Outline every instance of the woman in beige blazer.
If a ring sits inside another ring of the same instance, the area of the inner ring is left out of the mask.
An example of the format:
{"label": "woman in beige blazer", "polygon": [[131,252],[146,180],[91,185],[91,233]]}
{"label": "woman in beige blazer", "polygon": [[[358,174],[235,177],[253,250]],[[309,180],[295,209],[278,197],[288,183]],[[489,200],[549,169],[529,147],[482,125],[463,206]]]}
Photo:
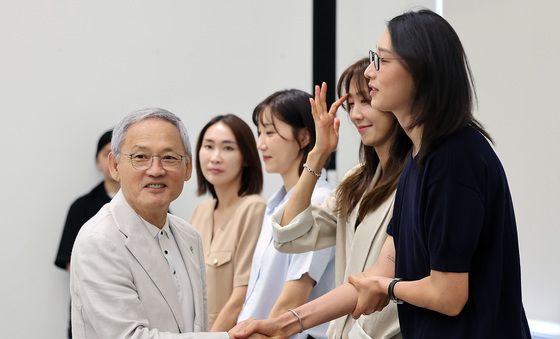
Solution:
{"label": "woman in beige blazer", "polygon": [[[339,287],[352,275],[362,272],[374,263],[387,236],[386,230],[391,217],[397,182],[410,149],[410,142],[399,145],[393,143],[396,133],[404,133],[392,113],[375,110],[370,104],[369,88],[363,73],[370,61],[366,58],[356,62],[343,72],[338,83],[339,100],[335,102],[328,113],[326,103],[326,84],[315,88],[315,99],[312,104],[317,133],[317,143],[307,159],[307,165],[315,171],[321,171],[329,154],[335,149],[338,142],[338,130],[339,122],[335,115],[337,108],[343,104],[361,137],[360,154],[360,164],[349,171],[340,185],[321,205],[312,205],[309,198],[316,181],[315,177],[307,173],[302,174],[290,199],[284,207],[276,212],[273,218],[275,245],[282,252],[299,252],[319,249],[336,244],[336,282]],[[400,333],[396,305],[391,305],[380,312],[362,316],[355,321],[350,315],[345,315],[330,322],[328,333],[329,338],[400,338]],[[300,323],[301,328],[311,326],[305,319],[310,312],[327,314],[322,310],[336,308],[338,298],[331,293],[316,301],[311,308],[308,303],[295,309],[296,314],[285,316],[304,320]],[[291,334],[278,329],[282,321],[280,317],[267,324],[263,323],[255,327],[283,337]],[[321,322],[333,319],[323,315]]]}
{"label": "woman in beige blazer", "polygon": [[250,128],[245,122],[235,115],[228,114],[213,118],[202,130],[198,139],[196,151],[196,161],[198,188],[198,194],[202,195],[209,191],[212,197],[196,207],[191,219],[191,224],[199,230],[202,237],[207,276],[209,324],[212,331],[228,331],[235,325],[245,297],[251,268],[251,262],[264,214],[266,203],[259,195],[262,189],[263,181],[261,165],[254,137]]}

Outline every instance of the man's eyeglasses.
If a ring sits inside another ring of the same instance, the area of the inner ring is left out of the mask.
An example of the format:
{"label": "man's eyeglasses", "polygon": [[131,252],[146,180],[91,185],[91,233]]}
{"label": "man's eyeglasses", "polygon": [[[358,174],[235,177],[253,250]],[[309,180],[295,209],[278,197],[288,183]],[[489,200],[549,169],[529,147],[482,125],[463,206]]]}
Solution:
{"label": "man's eyeglasses", "polygon": [[162,166],[165,170],[173,170],[177,169],[182,162],[188,156],[181,155],[174,153],[169,153],[162,155],[155,155],[143,153],[133,153],[129,154],[123,154],[130,159],[131,164],[135,169],[140,170],[144,170],[148,169],[152,166],[154,158],[159,158]]}
{"label": "man's eyeglasses", "polygon": [[374,66],[376,71],[379,71],[380,69],[380,65],[381,61],[388,60],[395,60],[402,59],[399,57],[386,57],[382,58],[375,52],[371,50],[369,52],[369,60],[371,64],[372,62]]}

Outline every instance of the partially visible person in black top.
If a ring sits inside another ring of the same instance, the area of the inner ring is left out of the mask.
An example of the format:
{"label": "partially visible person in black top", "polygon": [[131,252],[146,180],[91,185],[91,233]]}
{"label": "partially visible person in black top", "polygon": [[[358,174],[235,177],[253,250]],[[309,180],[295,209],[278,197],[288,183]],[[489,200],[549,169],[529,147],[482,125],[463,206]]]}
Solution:
{"label": "partially visible person in black top", "polygon": [[[102,135],[99,140],[97,145],[96,160],[96,166],[103,175],[104,180],[100,183],[87,194],[74,201],[68,212],[54,265],[69,272],[70,258],[73,245],[78,232],[84,223],[96,214],[103,205],[109,202],[119,189],[119,183],[112,178],[108,168],[108,155],[111,149],[111,145],[112,129]],[[69,323],[68,334],[68,338],[71,338],[71,327]]]}
{"label": "partially visible person in black top", "polygon": [[403,338],[455,338],[493,338],[522,339],[531,337],[522,301],[520,259],[516,222],[512,200],[505,172],[491,145],[492,139],[472,114],[476,96],[470,68],[458,35],[445,19],[428,9],[404,13],[392,19],[374,51],[370,51],[371,64],[364,73],[368,79],[374,108],[393,112],[413,144],[413,151],[399,181],[392,219],[387,231],[387,240],[375,265],[360,275],[350,277],[350,282],[358,291],[358,300],[353,315],[368,314],[384,307],[390,299],[398,303],[398,313]]}

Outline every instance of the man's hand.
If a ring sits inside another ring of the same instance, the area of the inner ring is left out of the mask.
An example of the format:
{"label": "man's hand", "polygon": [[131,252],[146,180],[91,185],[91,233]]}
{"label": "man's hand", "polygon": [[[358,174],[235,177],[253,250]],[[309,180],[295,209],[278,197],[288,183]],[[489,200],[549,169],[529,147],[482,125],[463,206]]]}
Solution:
{"label": "man's hand", "polygon": [[358,292],[358,301],[352,315],[353,319],[358,319],[363,314],[370,314],[376,311],[380,311],[388,304],[389,300],[387,294],[387,288],[392,278],[377,276],[368,276],[364,273],[360,273],[349,277],[349,283],[355,287]]}
{"label": "man's hand", "polygon": [[231,339],[259,339],[264,338],[285,339],[289,336],[281,335],[280,330],[276,322],[271,319],[267,320],[255,320],[251,318],[238,324],[228,332]]}

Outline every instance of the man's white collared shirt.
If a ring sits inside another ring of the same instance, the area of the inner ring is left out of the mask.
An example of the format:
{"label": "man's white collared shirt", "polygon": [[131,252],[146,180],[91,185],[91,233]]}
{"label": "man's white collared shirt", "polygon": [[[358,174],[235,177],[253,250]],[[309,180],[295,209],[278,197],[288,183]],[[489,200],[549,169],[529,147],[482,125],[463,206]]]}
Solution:
{"label": "man's white collared shirt", "polygon": [[183,314],[185,331],[190,332],[194,331],[194,319],[195,315],[194,304],[194,299],[192,287],[188,273],[174,236],[170,229],[168,219],[166,219],[164,226],[160,229],[143,219],[142,219],[148,230],[158,244],[162,254],[168,263],[170,275],[176,286],[179,303]]}

